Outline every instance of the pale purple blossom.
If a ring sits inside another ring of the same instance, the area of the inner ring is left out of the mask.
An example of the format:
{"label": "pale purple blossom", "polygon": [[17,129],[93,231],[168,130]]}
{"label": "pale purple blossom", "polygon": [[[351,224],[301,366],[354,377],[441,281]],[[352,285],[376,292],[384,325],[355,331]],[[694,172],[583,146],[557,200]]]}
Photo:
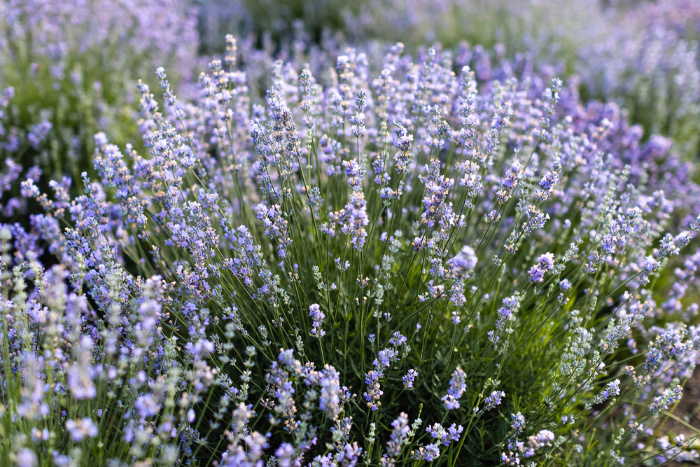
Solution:
{"label": "pale purple blossom", "polygon": [[320,305],[316,304],[312,304],[309,308],[309,316],[313,319],[311,334],[319,338],[323,337],[325,335],[325,331],[321,327],[325,318],[325,314],[320,310]]}
{"label": "pale purple blossom", "polygon": [[460,367],[457,367],[452,374],[452,378],[450,381],[450,387],[448,390],[446,395],[441,398],[446,409],[451,410],[460,408],[459,400],[466,390],[466,375]]}

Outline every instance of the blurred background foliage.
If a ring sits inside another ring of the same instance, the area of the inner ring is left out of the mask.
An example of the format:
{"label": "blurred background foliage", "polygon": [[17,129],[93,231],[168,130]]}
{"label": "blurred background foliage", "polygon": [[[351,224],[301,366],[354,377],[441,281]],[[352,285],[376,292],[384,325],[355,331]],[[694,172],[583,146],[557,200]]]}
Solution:
{"label": "blurred background foliage", "polygon": [[[195,68],[198,43],[196,7],[176,0],[80,0],[68,2],[57,2],[41,0],[3,0],[0,4],[0,88],[3,92],[0,108],[0,154],[7,168],[10,160],[26,169],[36,166],[42,170],[44,182],[66,175],[78,181],[82,171],[93,172],[91,158],[94,151],[93,136],[100,131],[106,131],[114,141],[122,146],[131,141],[136,141],[138,108],[135,85],[139,78],[158,85],[152,70],[163,64],[172,69],[173,84],[177,84],[180,79],[191,80],[190,70]],[[16,210],[4,209],[6,217],[12,217]]]}

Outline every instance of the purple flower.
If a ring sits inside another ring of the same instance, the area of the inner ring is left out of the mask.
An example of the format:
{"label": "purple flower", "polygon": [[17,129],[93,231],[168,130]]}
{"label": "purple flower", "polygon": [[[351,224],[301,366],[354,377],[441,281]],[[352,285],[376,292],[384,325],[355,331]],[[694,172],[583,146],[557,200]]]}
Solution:
{"label": "purple flower", "polygon": [[402,412],[397,419],[392,422],[392,431],[389,442],[387,444],[387,454],[389,457],[396,458],[401,454],[402,448],[407,436],[410,431],[410,427],[408,425],[408,416]]}
{"label": "purple flower", "polygon": [[427,427],[426,430],[431,436],[434,439],[440,444],[442,444],[445,446],[449,446],[453,442],[459,441],[461,433],[463,432],[463,427],[460,425],[453,424],[446,430],[440,423],[436,423],[431,427]]}
{"label": "purple flower", "polygon": [[466,375],[460,367],[457,367],[454,371],[450,383],[450,387],[447,392],[447,395],[443,396],[442,399],[445,408],[449,410],[458,409],[460,406],[459,400],[466,390]]}
{"label": "purple flower", "polygon": [[26,448],[19,450],[16,455],[16,459],[17,465],[27,467],[34,467],[38,464],[38,460],[36,454],[30,448]]}
{"label": "purple flower", "polygon": [[321,327],[325,318],[325,314],[320,310],[320,305],[316,304],[312,304],[309,308],[309,315],[313,320],[311,334],[319,338],[323,337],[325,335],[325,331]]}
{"label": "purple flower", "polygon": [[514,436],[516,436],[524,431],[526,424],[524,416],[519,412],[516,414],[511,414],[511,427]]}
{"label": "purple flower", "polygon": [[486,396],[484,410],[487,411],[494,409],[496,406],[500,405],[503,397],[505,397],[505,393],[502,391],[493,391],[487,398]]}
{"label": "purple flower", "polygon": [[417,371],[413,369],[409,369],[407,373],[402,379],[404,383],[404,387],[408,389],[409,388],[414,388],[413,384],[415,380],[415,379],[418,375]]}
{"label": "purple flower", "polygon": [[552,269],[553,269],[554,265],[553,254],[551,253],[545,253],[538,258],[538,264],[540,268],[544,271],[548,271]]}
{"label": "purple flower", "polygon": [[407,343],[407,338],[401,334],[397,330],[392,336],[389,340],[389,343],[393,346],[398,348],[399,347]]}
{"label": "purple flower", "polygon": [[98,434],[98,428],[91,419],[86,417],[81,419],[70,419],[65,422],[65,426],[71,437],[71,440],[75,442],[79,442],[86,438],[95,438]]}
{"label": "purple flower", "polygon": [[545,271],[538,266],[540,265],[534,265],[529,271],[529,275],[530,281],[536,283],[543,282],[544,278]]}
{"label": "purple flower", "polygon": [[333,367],[326,365],[319,375],[317,383],[321,389],[319,404],[319,408],[327,414],[331,420],[336,420],[342,410],[341,398],[344,392],[340,385],[339,374]]}
{"label": "purple flower", "polygon": [[456,256],[449,260],[448,263],[453,276],[459,278],[467,278],[474,270],[478,261],[474,251],[469,245],[465,245]]}
{"label": "purple flower", "polygon": [[535,453],[535,451],[546,446],[551,446],[551,444],[555,439],[554,433],[550,431],[545,429],[537,433],[537,435],[531,436],[528,439],[528,448],[525,453],[525,457],[532,457]]}
{"label": "purple flower", "polygon": [[282,259],[286,256],[288,247],[291,245],[292,241],[289,235],[287,221],[282,215],[282,211],[280,205],[273,205],[268,207],[261,203],[256,206],[257,214],[257,218],[263,221],[265,228],[265,235],[277,241],[278,245],[278,254]]}
{"label": "purple flower", "polygon": [[416,455],[418,459],[424,460],[429,463],[440,457],[440,452],[439,445],[431,444],[424,447],[418,448]]}
{"label": "purple flower", "polygon": [[424,211],[422,215],[423,223],[429,227],[433,227],[437,219],[447,216],[451,213],[452,207],[452,203],[445,203],[448,195],[448,191],[454,184],[454,180],[447,178],[440,174],[440,162],[434,159],[426,168],[427,175],[420,177],[425,186],[425,195],[423,199]]}
{"label": "purple flower", "polygon": [[514,320],[515,314],[520,308],[520,304],[521,298],[520,294],[516,292],[513,296],[505,298],[502,303],[504,304],[498,311],[498,318],[495,324],[496,327],[499,331],[504,329],[507,323]]}
{"label": "purple flower", "polygon": [[518,185],[521,177],[522,177],[522,165],[518,160],[514,160],[506,172],[506,176],[501,179],[500,184],[501,188],[497,193],[499,204],[503,204],[511,198],[513,192]]}
{"label": "purple flower", "polygon": [[88,336],[82,336],[80,343],[77,347],[78,357],[78,361],[71,366],[68,372],[67,383],[73,397],[77,399],[91,399],[97,396],[97,391],[93,381],[94,374],[94,370],[90,363],[91,357],[90,353],[93,348],[93,340]]}
{"label": "purple flower", "polygon": [[672,404],[682,398],[682,390],[681,386],[677,386],[673,388],[669,388],[665,389],[662,395],[655,397],[651,404],[649,406],[650,411],[655,414],[661,410],[665,410]]}
{"label": "purple flower", "polygon": [[394,143],[399,150],[394,157],[395,169],[398,175],[404,175],[408,170],[408,165],[411,159],[412,144],[413,140],[413,135],[408,134],[405,128],[399,123],[395,122],[395,132],[396,136]]}
{"label": "purple flower", "polygon": [[140,418],[143,419],[153,416],[157,414],[160,408],[159,404],[155,400],[152,394],[149,393],[144,395],[139,396],[136,400],[134,406],[138,412]]}

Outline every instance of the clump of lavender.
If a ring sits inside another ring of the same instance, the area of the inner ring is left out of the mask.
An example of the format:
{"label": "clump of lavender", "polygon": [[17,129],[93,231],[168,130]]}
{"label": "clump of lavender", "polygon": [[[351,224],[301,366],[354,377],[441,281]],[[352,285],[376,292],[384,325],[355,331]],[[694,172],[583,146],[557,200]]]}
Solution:
{"label": "clump of lavender", "polygon": [[[82,195],[71,197],[65,179],[43,192],[30,177],[21,184],[25,195],[40,204],[43,214],[31,216],[29,226],[3,224],[3,385],[1,414],[17,442],[0,447],[5,463],[36,456],[41,462],[147,462],[233,465],[359,465],[394,465],[423,461],[450,466],[466,455],[483,463],[555,462],[581,464],[624,458],[634,463],[659,453],[654,427],[682,395],[681,382],[691,375],[700,347],[692,289],[697,287],[699,200],[691,165],[677,165],[666,147],[659,165],[645,163],[658,156],[630,150],[635,133],[620,120],[563,95],[560,80],[489,80],[479,86],[469,67],[455,68],[455,55],[435,47],[414,59],[398,44],[380,55],[347,48],[336,60],[317,63],[320,74],[295,61],[270,64],[270,89],[261,101],[250,90],[245,58],[237,60],[234,38],[228,37],[225,61],[214,60],[198,80],[197,99],[180,99],[167,83],[167,70],[158,69],[165,105],[142,82],[139,126],[146,150],[115,146],[98,134],[94,162],[99,179],[81,178]],[[62,263],[45,271],[38,259],[46,248]]]}

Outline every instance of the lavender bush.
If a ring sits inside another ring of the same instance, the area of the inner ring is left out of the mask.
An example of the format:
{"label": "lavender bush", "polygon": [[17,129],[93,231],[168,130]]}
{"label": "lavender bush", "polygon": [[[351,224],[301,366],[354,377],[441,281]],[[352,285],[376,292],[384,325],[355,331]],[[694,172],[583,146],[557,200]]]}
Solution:
{"label": "lavender bush", "polygon": [[[517,5],[504,2],[453,2],[425,3],[383,2],[381,10],[362,2],[347,5],[334,2],[296,2],[280,5],[276,2],[204,2],[197,8],[202,51],[213,50],[222,31],[234,28],[242,34],[252,32],[242,42],[252,95],[266,92],[273,55],[309,64],[313,72],[343,53],[343,35],[360,45],[369,57],[381,58],[376,45],[366,45],[367,37],[384,41],[411,38],[410,50],[436,39],[454,45],[468,38],[475,46],[460,43],[459,48],[473,57],[455,56],[456,67],[469,61],[480,84],[507,76],[514,63],[538,68],[537,75],[558,75],[570,83],[580,83],[582,100],[614,101],[630,112],[631,120],[644,126],[643,140],[658,132],[669,137],[686,158],[697,154],[698,94],[698,10],[692,1],[668,0],[646,3],[635,9],[625,1],[610,5],[594,3],[583,12],[570,2],[530,1]],[[109,1],[64,5],[44,2],[4,1],[0,6],[2,17],[0,40],[0,87],[3,91],[0,139],[0,158],[20,164],[25,171],[36,166],[53,179],[68,174],[76,181],[84,169],[93,174],[89,157],[93,151],[92,135],[104,130],[112,141],[122,146],[129,140],[139,146],[131,102],[135,77],[148,76],[155,66],[166,65],[174,86],[182,75],[186,81],[198,60],[194,53],[198,47],[195,11],[180,1],[155,2]],[[3,203],[3,215],[10,218],[28,210]],[[428,9],[439,12],[428,17],[419,13]],[[380,60],[375,60],[376,72],[382,71]],[[37,169],[27,175],[38,180]],[[507,73],[494,74],[499,67]]]}
{"label": "lavender bush", "polygon": [[[21,197],[34,199],[44,211],[31,216],[28,229],[14,223],[1,225],[3,295],[0,406],[0,457],[6,465],[326,465],[639,464],[648,460],[693,459],[696,431],[671,433],[663,427],[694,368],[700,346],[696,302],[700,198],[693,165],[681,161],[663,136],[642,143],[639,127],[629,126],[616,105],[581,105],[575,92],[557,79],[530,74],[519,80],[506,69],[479,84],[471,67],[449,51],[430,49],[413,58],[398,44],[378,56],[347,48],[333,63],[274,62],[264,100],[247,86],[256,61],[238,56],[236,40],[228,36],[225,55],[199,77],[197,99],[179,100],[163,68],[158,68],[159,98],[142,82],[138,125],[147,151],[111,144],[103,132],[94,136],[96,181],[83,174],[81,196],[70,196],[71,178],[53,181],[45,193],[31,176],[21,183]],[[47,252],[61,262],[47,269],[39,260]]]}

